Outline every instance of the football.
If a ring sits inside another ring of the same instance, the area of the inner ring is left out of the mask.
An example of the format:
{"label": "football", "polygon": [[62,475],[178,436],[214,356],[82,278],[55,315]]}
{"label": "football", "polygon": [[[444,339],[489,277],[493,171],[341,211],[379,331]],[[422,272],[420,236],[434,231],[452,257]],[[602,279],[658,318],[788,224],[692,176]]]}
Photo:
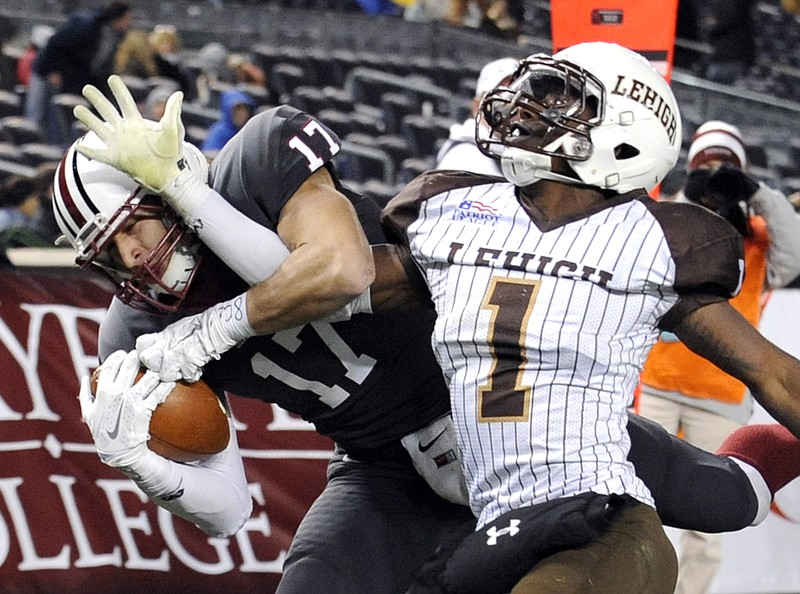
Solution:
{"label": "football", "polygon": [[[162,404],[155,408],[150,421],[148,447],[160,456],[179,462],[201,461],[225,449],[230,437],[228,420],[224,409],[218,397],[203,380],[190,383],[180,380]],[[92,374],[91,383],[92,394],[96,393],[97,370]],[[137,381],[146,371],[142,367],[137,376]]]}

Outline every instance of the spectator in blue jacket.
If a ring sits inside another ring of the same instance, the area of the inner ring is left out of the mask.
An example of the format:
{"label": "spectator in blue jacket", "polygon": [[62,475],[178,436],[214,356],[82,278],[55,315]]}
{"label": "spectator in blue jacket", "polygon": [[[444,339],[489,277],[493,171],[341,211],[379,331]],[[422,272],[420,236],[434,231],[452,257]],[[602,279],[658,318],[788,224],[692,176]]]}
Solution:
{"label": "spectator in blue jacket", "polygon": [[249,94],[237,89],[232,89],[222,93],[220,97],[221,118],[210,127],[208,135],[201,146],[201,150],[209,157],[213,157],[242,127],[253,115],[257,104]]}

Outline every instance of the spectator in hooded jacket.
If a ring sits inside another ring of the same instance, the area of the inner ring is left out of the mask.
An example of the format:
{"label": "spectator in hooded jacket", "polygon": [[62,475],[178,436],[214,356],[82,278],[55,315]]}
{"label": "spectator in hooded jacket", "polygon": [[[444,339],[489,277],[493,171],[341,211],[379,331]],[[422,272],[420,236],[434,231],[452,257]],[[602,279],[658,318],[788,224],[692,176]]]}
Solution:
{"label": "spectator in hooded jacket", "polygon": [[249,94],[237,89],[231,89],[222,93],[220,97],[221,118],[210,127],[208,135],[201,146],[201,150],[208,156],[213,156],[236,134],[253,115],[257,104]]}

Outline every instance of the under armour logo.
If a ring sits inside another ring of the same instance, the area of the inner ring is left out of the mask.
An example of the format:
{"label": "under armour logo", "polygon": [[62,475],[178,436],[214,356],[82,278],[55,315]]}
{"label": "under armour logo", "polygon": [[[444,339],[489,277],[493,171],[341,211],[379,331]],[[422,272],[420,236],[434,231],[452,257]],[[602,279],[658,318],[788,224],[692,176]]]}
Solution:
{"label": "under armour logo", "polygon": [[486,533],[488,537],[486,544],[492,546],[496,545],[499,537],[505,535],[513,537],[520,531],[519,526],[522,520],[516,519],[511,519],[508,527],[500,529],[493,525]]}

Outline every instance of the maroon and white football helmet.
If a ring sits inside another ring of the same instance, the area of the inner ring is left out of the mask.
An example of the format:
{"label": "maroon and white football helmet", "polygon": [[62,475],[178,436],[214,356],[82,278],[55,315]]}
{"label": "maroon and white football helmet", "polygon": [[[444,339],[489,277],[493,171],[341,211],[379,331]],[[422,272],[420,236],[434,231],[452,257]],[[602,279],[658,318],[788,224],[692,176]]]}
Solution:
{"label": "maroon and white football helmet", "polygon": [[[175,311],[186,296],[199,264],[201,244],[172,210],[165,206],[160,196],[152,194],[125,174],[102,162],[87,158],[76,150],[77,146],[103,147],[103,143],[95,133],[89,132],[70,147],[57,168],[54,181],[53,212],[63,236],[57,243],[67,242],[77,251],[76,262],[82,268],[92,267],[100,270],[118,285],[117,296],[132,307],[165,313]],[[159,217],[167,230],[165,236],[137,270],[127,270],[118,255],[113,240],[114,234],[125,228],[131,217]],[[208,174],[208,162],[196,147],[184,142],[184,158],[190,170],[205,178]]]}

